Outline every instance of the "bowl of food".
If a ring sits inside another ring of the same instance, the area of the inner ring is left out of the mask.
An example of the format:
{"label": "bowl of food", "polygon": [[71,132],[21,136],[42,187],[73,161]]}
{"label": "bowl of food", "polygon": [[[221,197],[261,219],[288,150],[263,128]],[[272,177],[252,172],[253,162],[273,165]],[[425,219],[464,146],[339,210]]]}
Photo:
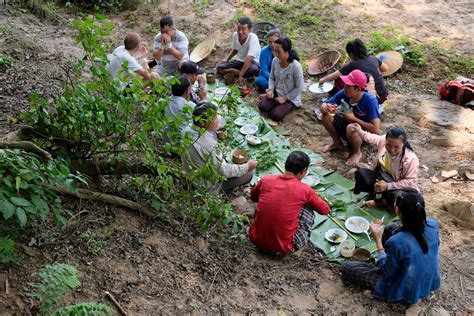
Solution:
{"label": "bowl of food", "polygon": [[262,139],[256,136],[252,135],[246,135],[246,137],[245,137],[248,144],[253,146],[260,145],[262,143]]}
{"label": "bowl of food", "polygon": [[234,150],[232,154],[232,159],[235,164],[242,164],[246,162],[247,162],[248,157],[248,153],[246,150],[236,149],[238,150]]}
{"label": "bowl of food", "polygon": [[348,218],[345,222],[345,226],[350,232],[355,233],[365,233],[369,228],[369,222],[365,218],[358,216],[353,216]]}
{"label": "bowl of food", "polygon": [[226,120],[223,116],[219,115],[218,116],[218,129],[224,129],[226,124]]}
{"label": "bowl of food", "polygon": [[246,125],[246,124],[250,124],[250,120],[248,118],[244,117],[239,117],[234,120],[234,124],[240,127]]}
{"label": "bowl of food", "polygon": [[220,129],[216,131],[217,138],[220,140],[225,140],[228,136],[228,131],[225,129]]}
{"label": "bowl of food", "polygon": [[251,135],[255,134],[258,130],[258,126],[254,124],[244,124],[240,129],[240,133],[242,133],[244,135]]}
{"label": "bowl of food", "polygon": [[350,258],[352,257],[355,249],[355,244],[354,240],[350,239],[345,239],[347,240],[342,241],[340,247],[340,253],[343,257]]}
{"label": "bowl of food", "polygon": [[337,228],[332,228],[334,229],[329,229],[325,234],[325,239],[332,243],[340,243],[345,240],[347,239],[347,233],[341,229]]}
{"label": "bowl of food", "polygon": [[366,249],[362,248],[358,248],[354,250],[352,256],[352,260],[365,262],[370,260],[371,258],[371,252]]}

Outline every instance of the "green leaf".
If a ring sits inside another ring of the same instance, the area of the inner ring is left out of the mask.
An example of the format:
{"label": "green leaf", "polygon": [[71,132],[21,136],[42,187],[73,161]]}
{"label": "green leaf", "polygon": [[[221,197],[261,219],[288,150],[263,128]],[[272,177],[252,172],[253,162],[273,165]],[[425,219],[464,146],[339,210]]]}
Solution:
{"label": "green leaf", "polygon": [[39,195],[33,195],[32,194],[31,199],[35,207],[40,210],[45,211],[49,211],[49,207],[47,201],[46,201],[38,196]]}
{"label": "green leaf", "polygon": [[14,214],[15,210],[15,206],[9,202],[10,201],[4,199],[0,199],[0,207],[1,211],[3,214],[4,219],[7,220]]}
{"label": "green leaf", "polygon": [[16,210],[16,215],[22,227],[26,225],[27,219],[26,213],[25,212],[23,208],[19,207]]}
{"label": "green leaf", "polygon": [[32,204],[29,201],[23,198],[17,197],[11,197],[10,199],[13,204],[19,206],[29,206]]}
{"label": "green leaf", "polygon": [[76,184],[74,179],[66,179],[66,181],[65,182],[68,188],[69,192],[75,192],[76,190]]}

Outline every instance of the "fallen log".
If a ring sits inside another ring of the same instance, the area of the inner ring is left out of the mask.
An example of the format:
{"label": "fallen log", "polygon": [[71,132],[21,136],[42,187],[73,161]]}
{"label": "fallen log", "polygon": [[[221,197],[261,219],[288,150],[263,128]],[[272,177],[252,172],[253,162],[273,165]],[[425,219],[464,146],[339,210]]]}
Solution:
{"label": "fallen log", "polygon": [[23,150],[32,152],[42,157],[47,160],[51,160],[52,158],[51,154],[35,145],[33,142],[27,141],[0,141],[0,148],[17,149],[21,149]]}
{"label": "fallen log", "polygon": [[53,191],[62,195],[83,199],[97,201],[109,204],[111,204],[135,210],[148,216],[152,218],[155,218],[159,215],[150,208],[129,200],[122,198],[99,192],[97,192],[79,188],[72,192],[68,190],[67,186],[63,185],[58,186],[54,186],[47,184],[43,185],[49,189]]}

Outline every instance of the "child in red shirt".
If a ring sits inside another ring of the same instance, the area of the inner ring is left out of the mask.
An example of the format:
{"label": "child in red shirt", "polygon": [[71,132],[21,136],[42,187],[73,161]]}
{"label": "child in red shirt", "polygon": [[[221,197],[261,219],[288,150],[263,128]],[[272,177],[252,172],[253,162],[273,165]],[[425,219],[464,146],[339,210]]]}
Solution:
{"label": "child in red shirt", "polygon": [[251,191],[251,200],[257,203],[255,216],[249,230],[249,238],[257,247],[275,254],[288,254],[304,247],[308,241],[314,220],[314,210],[323,215],[328,215],[330,210],[328,204],[317,195],[310,186],[301,181],[307,173],[310,161],[308,155],[300,151],[294,151],[288,157],[285,163],[285,175],[268,175],[262,178]]}

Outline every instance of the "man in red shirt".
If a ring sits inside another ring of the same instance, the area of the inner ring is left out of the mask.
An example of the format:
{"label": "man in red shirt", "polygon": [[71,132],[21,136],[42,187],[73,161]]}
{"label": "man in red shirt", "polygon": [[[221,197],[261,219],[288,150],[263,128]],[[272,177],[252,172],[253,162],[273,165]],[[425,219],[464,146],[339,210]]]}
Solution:
{"label": "man in red shirt", "polygon": [[294,151],[288,157],[285,163],[285,173],[281,175],[268,175],[262,178],[251,191],[251,200],[257,203],[255,216],[249,230],[249,238],[256,246],[266,251],[277,254],[288,254],[303,248],[307,243],[314,220],[314,210],[323,215],[329,214],[330,209],[327,203],[318,196],[310,186],[301,181],[307,173],[310,161],[308,155],[300,151]]}

